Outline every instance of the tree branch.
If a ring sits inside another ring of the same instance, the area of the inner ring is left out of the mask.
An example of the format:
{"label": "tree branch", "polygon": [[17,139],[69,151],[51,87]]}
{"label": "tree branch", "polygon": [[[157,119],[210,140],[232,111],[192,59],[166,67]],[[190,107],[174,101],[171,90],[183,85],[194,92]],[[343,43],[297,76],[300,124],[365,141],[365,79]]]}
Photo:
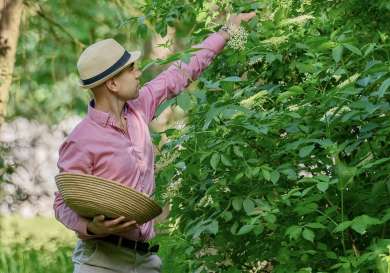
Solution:
{"label": "tree branch", "polygon": [[85,48],[85,44],[84,44],[79,40],[71,33],[65,28],[60,24],[58,23],[53,19],[47,15],[46,14],[43,9],[41,5],[39,5],[39,9],[37,12],[37,14],[49,23],[54,26],[58,28],[64,32],[75,44],[75,45],[80,47],[81,49],[84,48]]}

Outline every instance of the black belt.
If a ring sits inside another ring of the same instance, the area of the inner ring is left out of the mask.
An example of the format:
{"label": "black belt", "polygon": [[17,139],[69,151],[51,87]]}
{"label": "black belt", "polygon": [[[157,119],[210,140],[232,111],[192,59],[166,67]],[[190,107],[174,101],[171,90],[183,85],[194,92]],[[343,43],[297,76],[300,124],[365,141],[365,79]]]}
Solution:
{"label": "black belt", "polygon": [[102,240],[113,244],[117,246],[119,246],[132,249],[138,251],[146,253],[150,252],[154,252],[157,253],[159,249],[159,245],[158,244],[151,246],[149,243],[140,241],[135,241],[124,238],[120,236],[114,235],[109,235],[109,236],[97,238],[96,239]]}

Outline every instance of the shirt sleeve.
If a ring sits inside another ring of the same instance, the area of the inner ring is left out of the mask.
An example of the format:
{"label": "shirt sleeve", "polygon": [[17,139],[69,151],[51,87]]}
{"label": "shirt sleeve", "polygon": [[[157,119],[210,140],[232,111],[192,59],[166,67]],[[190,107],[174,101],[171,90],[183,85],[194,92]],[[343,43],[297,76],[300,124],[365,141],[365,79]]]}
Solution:
{"label": "shirt sleeve", "polygon": [[[84,174],[91,174],[92,166],[92,158],[85,149],[82,149],[78,143],[73,141],[65,141],[61,146],[59,152],[59,159],[57,163],[60,172],[68,172]],[[80,239],[90,239],[102,236],[88,234],[87,229],[88,219],[80,216],[66,205],[60,193],[57,191],[55,194],[55,198],[53,207],[55,214],[55,218],[68,228],[76,232],[76,233]]]}
{"label": "shirt sleeve", "polygon": [[136,104],[139,105],[141,111],[143,112],[148,123],[152,120],[159,105],[165,101],[178,95],[184,88],[188,86],[190,82],[196,80],[212,61],[224,48],[226,41],[224,37],[218,32],[210,35],[201,43],[193,46],[193,48],[200,48],[190,59],[188,64],[178,60],[168,67],[168,69],[162,72],[155,78],[144,85],[140,91],[140,95],[136,100]]}

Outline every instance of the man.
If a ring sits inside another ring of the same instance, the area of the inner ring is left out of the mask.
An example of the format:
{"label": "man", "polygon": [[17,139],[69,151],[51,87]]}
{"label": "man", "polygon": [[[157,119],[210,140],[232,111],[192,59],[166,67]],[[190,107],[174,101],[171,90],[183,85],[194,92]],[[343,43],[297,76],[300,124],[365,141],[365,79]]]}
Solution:
{"label": "man", "polygon": [[[157,107],[166,100],[177,95],[193,80],[197,79],[201,73],[222,50],[230,35],[230,28],[224,28],[212,34],[195,48],[202,48],[196,52],[188,64],[176,62],[140,89],[139,78],[141,74],[136,63],[140,56],[140,51],[128,52],[113,39],[100,41],[86,48],[80,56],[77,64],[82,88],[90,88],[94,96],[88,107],[88,114],[76,127],[60,147],[58,165],[59,171],[89,174],[116,181],[151,196],[155,190],[154,175],[154,156],[148,126],[155,114]],[[59,192],[55,193],[54,209],[56,218],[68,228],[76,232],[79,238],[72,257],[74,265],[74,273],[145,272],[160,272],[162,261],[156,254],[158,248],[149,246],[147,242],[155,236],[153,220],[140,226],[134,221],[124,221],[124,217],[113,219],[107,219],[102,215],[96,216],[92,220],[79,216],[65,204]],[[242,21],[249,21],[256,14],[252,12],[231,16],[227,24],[232,28],[238,28]]]}

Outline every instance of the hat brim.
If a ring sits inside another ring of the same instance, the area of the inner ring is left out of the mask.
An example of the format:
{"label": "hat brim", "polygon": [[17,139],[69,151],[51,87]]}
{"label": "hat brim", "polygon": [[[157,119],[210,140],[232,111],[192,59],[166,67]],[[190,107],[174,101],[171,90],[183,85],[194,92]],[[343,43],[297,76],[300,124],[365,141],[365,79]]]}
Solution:
{"label": "hat brim", "polygon": [[120,72],[125,68],[131,64],[139,59],[142,54],[141,51],[129,51],[129,52],[131,55],[130,59],[122,66],[108,75],[101,79],[91,84],[85,85],[84,85],[81,80],[79,83],[80,87],[87,89],[89,89],[97,86],[101,84],[110,78],[114,76]]}

